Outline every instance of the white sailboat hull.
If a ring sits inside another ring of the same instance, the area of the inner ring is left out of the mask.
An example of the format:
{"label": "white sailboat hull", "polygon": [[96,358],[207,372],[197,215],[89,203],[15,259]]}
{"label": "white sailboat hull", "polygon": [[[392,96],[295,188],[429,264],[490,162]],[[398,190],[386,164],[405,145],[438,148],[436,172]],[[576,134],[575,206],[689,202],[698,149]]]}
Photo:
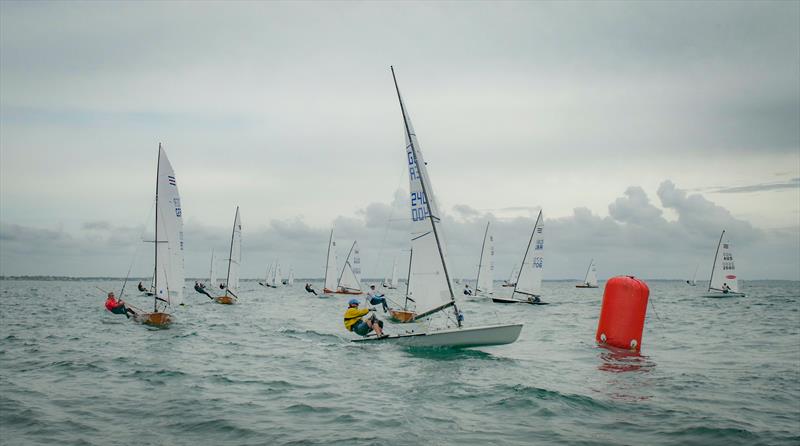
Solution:
{"label": "white sailboat hull", "polygon": [[526,300],[510,298],[496,297],[491,297],[492,301],[496,303],[509,303],[507,304],[519,303],[537,305],[546,305],[549,303],[540,301],[536,302],[530,300]]}
{"label": "white sailboat hull", "polygon": [[498,325],[464,328],[456,328],[427,332],[411,333],[387,336],[382,338],[370,337],[353,340],[353,342],[380,342],[412,347],[437,347],[462,348],[510,344],[516,341],[520,335],[523,324],[511,324],[509,325]]}
{"label": "white sailboat hull", "polygon": [[724,293],[720,291],[711,290],[706,293],[703,297],[714,298],[720,298],[741,297],[745,297],[746,295],[745,293],[729,291],[728,293]]}

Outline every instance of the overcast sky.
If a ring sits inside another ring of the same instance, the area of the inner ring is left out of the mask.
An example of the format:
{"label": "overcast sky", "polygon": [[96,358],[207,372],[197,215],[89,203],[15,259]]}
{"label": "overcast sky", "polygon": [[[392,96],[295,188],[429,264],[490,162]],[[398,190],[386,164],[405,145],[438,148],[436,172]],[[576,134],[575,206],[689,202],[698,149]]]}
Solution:
{"label": "overcast sky", "polygon": [[150,223],[158,142],[163,142],[178,178],[184,209],[187,276],[206,275],[210,250],[225,251],[236,205],[242,207],[244,277],[257,277],[275,257],[293,266],[301,277],[323,275],[328,230],[335,223],[342,250],[357,238],[362,247],[365,276],[383,276],[395,256],[407,262],[407,179],[402,121],[388,66],[394,65],[444,213],[448,246],[456,276],[474,277],[485,222],[495,221],[497,278],[505,278],[521,257],[538,208],[544,208],[548,238],[545,278],[581,278],[590,258],[597,259],[599,276],[634,274],[650,278],[684,278],[700,263],[699,279],[708,275],[720,230],[727,229],[735,246],[741,279],[778,278],[800,280],[800,3],[796,2],[573,2],[397,2],[348,3],[208,2],[1,2],[0,7],[0,274],[124,276],[132,259],[143,275],[150,246],[140,242]]}

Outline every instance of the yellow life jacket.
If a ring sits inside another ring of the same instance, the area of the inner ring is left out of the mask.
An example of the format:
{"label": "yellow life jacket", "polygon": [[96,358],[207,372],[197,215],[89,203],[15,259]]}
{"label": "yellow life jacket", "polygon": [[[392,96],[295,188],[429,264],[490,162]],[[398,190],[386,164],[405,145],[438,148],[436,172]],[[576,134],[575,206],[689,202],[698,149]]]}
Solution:
{"label": "yellow life jacket", "polygon": [[352,327],[365,315],[369,313],[370,309],[360,309],[356,307],[351,307],[346,310],[344,314],[344,326],[348,331],[352,331]]}

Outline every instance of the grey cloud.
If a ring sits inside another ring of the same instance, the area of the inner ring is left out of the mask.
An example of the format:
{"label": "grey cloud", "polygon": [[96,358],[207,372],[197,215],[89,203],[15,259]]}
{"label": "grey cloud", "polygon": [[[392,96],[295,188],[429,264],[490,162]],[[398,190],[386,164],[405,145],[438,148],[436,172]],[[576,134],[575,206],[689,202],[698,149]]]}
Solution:
{"label": "grey cloud", "polygon": [[629,187],[625,192],[625,197],[618,198],[615,202],[609,205],[609,214],[619,222],[643,225],[652,223],[655,221],[661,222],[662,211],[651,204],[644,190],[640,187]]}
{"label": "grey cloud", "polygon": [[765,183],[742,186],[734,186],[712,189],[711,192],[720,193],[745,193],[769,191],[774,191],[800,188],[800,178],[794,178],[788,181],[769,183]]}

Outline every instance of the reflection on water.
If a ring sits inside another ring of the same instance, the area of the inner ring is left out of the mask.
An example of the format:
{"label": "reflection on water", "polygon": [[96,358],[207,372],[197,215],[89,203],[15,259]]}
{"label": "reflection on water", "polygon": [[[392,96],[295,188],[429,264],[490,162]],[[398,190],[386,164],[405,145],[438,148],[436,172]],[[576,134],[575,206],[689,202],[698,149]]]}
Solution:
{"label": "reflection on water", "polygon": [[597,346],[600,351],[599,356],[601,363],[597,368],[602,371],[618,373],[627,372],[650,372],[654,369],[656,364],[650,360],[647,356],[635,351],[620,349],[608,346]]}

